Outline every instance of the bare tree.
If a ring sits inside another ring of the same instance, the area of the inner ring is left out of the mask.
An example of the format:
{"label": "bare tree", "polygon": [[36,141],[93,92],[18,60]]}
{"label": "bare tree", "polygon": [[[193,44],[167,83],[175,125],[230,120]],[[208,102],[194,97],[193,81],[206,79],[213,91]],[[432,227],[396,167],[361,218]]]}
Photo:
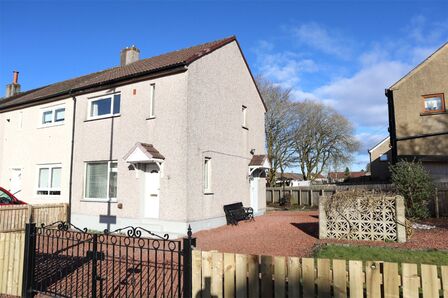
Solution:
{"label": "bare tree", "polygon": [[267,106],[267,112],[265,116],[265,124],[266,142],[268,157],[271,164],[271,168],[268,175],[268,182],[270,186],[275,186],[276,174],[279,170],[283,176],[284,170],[291,165],[293,161],[294,151],[293,142],[294,144],[294,132],[293,121],[294,115],[290,98],[290,90],[276,85],[262,77],[257,77],[257,83],[258,87]]}
{"label": "bare tree", "polygon": [[359,143],[354,136],[354,131],[352,125],[349,120],[327,105],[313,101],[307,100],[294,103],[294,128],[295,126],[294,149],[298,164],[305,180],[313,180],[332,164],[348,163],[351,159],[353,154],[359,147]]}

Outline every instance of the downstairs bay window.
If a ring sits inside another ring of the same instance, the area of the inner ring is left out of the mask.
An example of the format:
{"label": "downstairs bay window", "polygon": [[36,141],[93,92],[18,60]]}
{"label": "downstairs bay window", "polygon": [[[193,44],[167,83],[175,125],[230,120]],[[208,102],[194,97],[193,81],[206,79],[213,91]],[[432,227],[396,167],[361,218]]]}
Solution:
{"label": "downstairs bay window", "polygon": [[117,161],[105,161],[103,162],[86,162],[85,185],[85,192],[84,199],[97,200],[104,201],[115,200],[117,196]]}

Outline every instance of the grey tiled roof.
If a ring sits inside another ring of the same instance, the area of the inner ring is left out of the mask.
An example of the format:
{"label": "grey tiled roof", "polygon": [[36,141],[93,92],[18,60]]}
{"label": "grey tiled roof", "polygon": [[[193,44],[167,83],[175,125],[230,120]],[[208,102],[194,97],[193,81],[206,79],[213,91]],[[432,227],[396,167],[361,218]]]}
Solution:
{"label": "grey tiled roof", "polygon": [[132,78],[137,76],[155,72],[182,65],[186,65],[207,54],[235,40],[235,36],[222,39],[184,49],[171,52],[157,56],[137,61],[127,65],[112,68],[64,81],[28,91],[0,100],[0,110],[9,108],[18,105],[27,104],[44,99],[61,95],[67,94],[72,90],[80,90],[105,84],[121,79]]}

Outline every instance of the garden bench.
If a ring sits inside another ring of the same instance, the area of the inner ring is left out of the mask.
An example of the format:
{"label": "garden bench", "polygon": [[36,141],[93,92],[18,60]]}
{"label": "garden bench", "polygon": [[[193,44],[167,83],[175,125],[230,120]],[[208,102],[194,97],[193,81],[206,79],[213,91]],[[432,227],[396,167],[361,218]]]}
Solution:
{"label": "garden bench", "polygon": [[227,222],[227,224],[230,224],[237,225],[239,221],[246,220],[254,220],[253,211],[254,210],[250,207],[244,207],[242,203],[243,202],[240,202],[236,203],[225,205],[223,207],[226,216]]}

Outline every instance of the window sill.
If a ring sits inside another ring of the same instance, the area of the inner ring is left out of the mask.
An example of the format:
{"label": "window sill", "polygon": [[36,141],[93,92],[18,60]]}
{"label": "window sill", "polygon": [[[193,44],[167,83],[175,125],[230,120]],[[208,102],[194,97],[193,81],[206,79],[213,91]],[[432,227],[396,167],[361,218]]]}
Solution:
{"label": "window sill", "polygon": [[38,125],[38,129],[47,128],[61,126],[65,124],[65,122],[59,122],[57,123],[45,124],[41,124],[39,127]]}
{"label": "window sill", "polygon": [[212,192],[205,192],[202,194],[207,195],[214,195],[214,193]]}
{"label": "window sill", "polygon": [[424,112],[420,113],[420,116],[428,116],[435,115],[444,114],[448,114],[448,112],[446,111],[440,111],[436,112]]}
{"label": "window sill", "polygon": [[117,199],[95,199],[85,198],[80,200],[82,202],[88,202],[105,203],[117,203]]}
{"label": "window sill", "polygon": [[114,115],[110,115],[98,117],[90,118],[87,119],[83,122],[88,122],[92,121],[105,119],[116,118],[121,116],[121,114],[118,114]]}
{"label": "window sill", "polygon": [[249,128],[245,126],[242,126],[243,129],[248,130],[249,130]]}
{"label": "window sill", "polygon": [[150,116],[152,117],[147,117],[146,120],[149,120],[156,119],[156,116]]}

